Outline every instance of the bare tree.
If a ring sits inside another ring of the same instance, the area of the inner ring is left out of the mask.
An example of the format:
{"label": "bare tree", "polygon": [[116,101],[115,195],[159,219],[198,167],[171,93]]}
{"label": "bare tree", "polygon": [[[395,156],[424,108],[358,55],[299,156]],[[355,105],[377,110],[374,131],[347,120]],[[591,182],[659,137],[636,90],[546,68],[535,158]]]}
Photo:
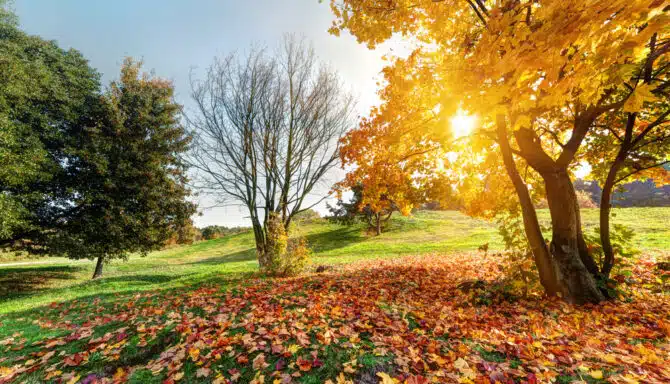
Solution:
{"label": "bare tree", "polygon": [[312,207],[325,198],[307,206],[306,199],[322,181],[326,173],[338,164],[339,139],[353,123],[353,103],[351,95],[344,91],[342,83],[335,72],[318,63],[311,47],[292,37],[286,37],[277,56],[269,57],[264,50],[254,50],[244,58],[232,55],[216,60],[208,70],[204,80],[192,81],[192,93],[197,112],[187,120],[193,129],[195,139],[191,157],[192,166],[199,171],[200,190],[215,196],[218,202],[242,204],[248,209],[254,232],[260,267],[265,270],[269,265],[267,222],[273,212],[278,214],[287,232],[293,216]]}

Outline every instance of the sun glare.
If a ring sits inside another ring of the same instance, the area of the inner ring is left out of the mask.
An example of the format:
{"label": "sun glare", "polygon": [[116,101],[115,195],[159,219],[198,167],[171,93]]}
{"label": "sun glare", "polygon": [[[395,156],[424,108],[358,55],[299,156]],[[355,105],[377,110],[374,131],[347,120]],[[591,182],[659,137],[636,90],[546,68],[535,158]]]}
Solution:
{"label": "sun glare", "polygon": [[460,110],[457,114],[450,119],[451,128],[455,138],[458,138],[470,135],[474,129],[476,125],[477,121],[477,117],[474,115],[469,115],[461,111]]}

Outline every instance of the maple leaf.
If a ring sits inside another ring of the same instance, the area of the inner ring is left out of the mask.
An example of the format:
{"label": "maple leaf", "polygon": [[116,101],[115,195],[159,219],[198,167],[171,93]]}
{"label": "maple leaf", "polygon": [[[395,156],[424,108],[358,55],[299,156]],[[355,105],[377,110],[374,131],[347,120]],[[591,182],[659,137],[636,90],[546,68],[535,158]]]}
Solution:
{"label": "maple leaf", "polygon": [[405,380],[405,384],[428,384],[429,380],[426,378],[420,375],[414,376],[416,375],[411,375]]}
{"label": "maple leaf", "polygon": [[310,371],[312,368],[312,362],[307,359],[303,359],[300,355],[296,361],[296,363],[301,371]]}
{"label": "maple leaf", "polygon": [[399,382],[395,379],[389,376],[387,373],[383,372],[378,372],[377,375],[381,379],[379,383],[382,384],[394,384]]}
{"label": "maple leaf", "polygon": [[200,378],[203,377],[207,377],[210,375],[211,371],[209,368],[205,367],[200,367],[196,372],[196,377]]}
{"label": "maple leaf", "polygon": [[591,371],[590,370],[589,375],[595,379],[602,379],[603,377],[603,372],[600,370],[594,370],[596,371]]}
{"label": "maple leaf", "polygon": [[200,355],[200,350],[197,348],[190,348],[188,352],[190,357],[193,361],[197,361]]}
{"label": "maple leaf", "polygon": [[261,353],[253,359],[252,365],[254,370],[260,370],[265,368],[270,365],[265,362],[265,354]]}

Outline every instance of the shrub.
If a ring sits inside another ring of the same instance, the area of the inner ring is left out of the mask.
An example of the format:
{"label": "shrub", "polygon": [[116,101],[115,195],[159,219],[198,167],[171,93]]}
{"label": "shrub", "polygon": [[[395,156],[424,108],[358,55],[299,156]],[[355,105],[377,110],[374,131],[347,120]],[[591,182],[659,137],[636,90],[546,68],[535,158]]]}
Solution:
{"label": "shrub", "polygon": [[293,221],[300,224],[306,224],[317,223],[323,221],[319,213],[312,209],[308,209],[300,212],[294,216]]}
{"label": "shrub", "polygon": [[307,245],[306,239],[301,237],[297,238],[289,239],[282,222],[276,213],[272,213],[269,218],[267,225],[268,247],[266,251],[265,260],[269,261],[267,273],[274,276],[294,276],[305,270],[310,260],[311,253]]}
{"label": "shrub", "polygon": [[[614,265],[613,274],[627,274],[634,256],[640,254],[639,250],[634,247],[633,240],[635,235],[634,231],[630,228],[620,224],[614,224],[610,231],[610,239],[615,257],[615,261]],[[604,261],[604,255],[600,238],[600,228],[597,226],[591,234],[586,233],[584,236],[586,242],[593,257],[602,269]]]}
{"label": "shrub", "polygon": [[598,206],[593,200],[591,196],[588,192],[579,190],[577,190],[576,193],[577,201],[580,208],[598,208]]}
{"label": "shrub", "polygon": [[505,244],[505,251],[501,253],[503,270],[507,281],[506,287],[509,291],[526,297],[530,289],[531,290],[539,287],[539,283],[532,254],[526,237],[522,218],[520,212],[512,212],[499,215],[497,218],[498,230]]}

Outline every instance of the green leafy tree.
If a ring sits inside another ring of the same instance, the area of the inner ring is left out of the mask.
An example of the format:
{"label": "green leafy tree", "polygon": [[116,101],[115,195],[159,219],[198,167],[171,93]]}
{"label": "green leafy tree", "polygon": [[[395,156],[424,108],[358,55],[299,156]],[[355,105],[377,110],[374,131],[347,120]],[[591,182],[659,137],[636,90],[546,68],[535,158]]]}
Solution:
{"label": "green leafy tree", "polygon": [[190,137],[179,123],[180,106],[173,99],[174,88],[170,82],[141,73],[141,64],[127,59],[122,67],[120,80],[112,83],[108,92],[103,97],[97,125],[87,129],[72,159],[71,176],[77,183],[68,216],[47,243],[52,254],[78,258],[98,259],[93,278],[101,276],[104,262],[116,258],[126,258],[130,252],[144,254],[163,246],[171,236],[189,223],[191,215],[195,213],[195,205],[186,200],[190,193],[186,186],[186,167],[180,156],[188,149]]}
{"label": "green leafy tree", "polygon": [[[84,126],[88,124],[86,120],[97,103],[99,88],[99,76],[78,51],[60,49],[55,42],[46,41],[38,37],[28,35],[19,29],[16,16],[8,9],[5,0],[0,3],[0,246],[6,246],[22,239],[39,236],[44,230],[57,224],[68,205],[68,190],[64,184],[72,142]],[[38,247],[34,250],[44,250]]]}

